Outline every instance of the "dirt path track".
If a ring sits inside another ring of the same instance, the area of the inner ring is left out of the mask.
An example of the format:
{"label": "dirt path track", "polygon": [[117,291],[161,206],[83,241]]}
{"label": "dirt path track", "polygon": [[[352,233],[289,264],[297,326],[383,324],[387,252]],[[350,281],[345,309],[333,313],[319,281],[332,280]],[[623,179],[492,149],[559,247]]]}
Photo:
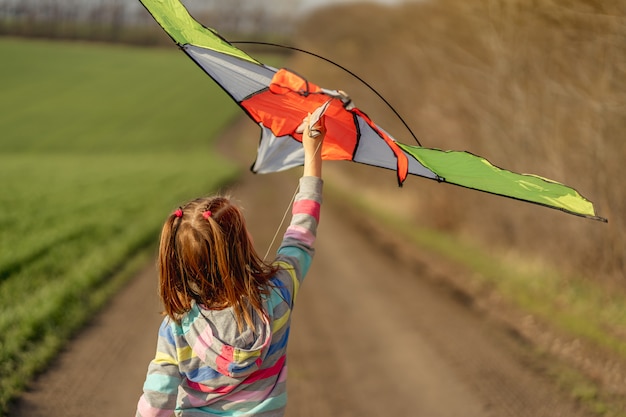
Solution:
{"label": "dirt path track", "polygon": [[[558,392],[548,381],[535,371],[523,346],[501,325],[473,310],[469,303],[429,278],[441,268],[418,254],[409,260],[394,255],[395,251],[355,213],[328,197],[323,208],[316,259],[298,300],[291,337],[289,364],[289,417],[329,416],[385,416],[464,417],[487,416],[570,417],[587,416]],[[67,348],[46,374],[42,375],[16,405],[10,416],[19,417],[132,416],[140,393],[147,365],[154,352],[156,331],[160,320],[154,266],[147,266]],[[247,175],[230,193],[243,204],[260,252],[264,254],[295,189],[297,178],[293,172],[260,176]],[[254,127],[246,122],[230,132],[230,140],[258,135]]]}

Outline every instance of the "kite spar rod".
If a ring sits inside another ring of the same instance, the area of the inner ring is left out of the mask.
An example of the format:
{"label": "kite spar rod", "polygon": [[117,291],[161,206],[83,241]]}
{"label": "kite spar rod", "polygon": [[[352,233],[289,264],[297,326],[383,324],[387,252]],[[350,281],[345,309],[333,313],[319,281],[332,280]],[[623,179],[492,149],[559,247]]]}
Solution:
{"label": "kite spar rod", "polygon": [[304,53],[325,61],[339,68],[354,77],[367,87],[373,92],[387,105],[403,124],[420,147],[422,146],[413,131],[402,117],[396,110],[381,94],[362,78],[347,68],[331,60],[318,54],[296,47],[273,43],[260,41],[230,41],[231,44],[238,44],[261,45],[269,46],[287,49]]}

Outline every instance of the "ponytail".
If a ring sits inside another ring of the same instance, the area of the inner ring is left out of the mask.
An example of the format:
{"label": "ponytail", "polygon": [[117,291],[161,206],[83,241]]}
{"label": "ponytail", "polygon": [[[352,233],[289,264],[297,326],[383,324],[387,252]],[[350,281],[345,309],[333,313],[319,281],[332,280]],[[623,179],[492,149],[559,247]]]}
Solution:
{"label": "ponytail", "polygon": [[261,315],[265,314],[262,303],[263,295],[268,293],[268,282],[279,268],[265,263],[256,252],[250,239],[241,210],[230,202],[229,198],[219,196],[211,198],[197,199],[178,209],[167,218],[161,233],[158,261],[159,279],[159,293],[165,309],[164,313],[177,322],[191,307],[194,301],[204,307],[214,309],[233,308],[239,329],[242,330],[245,324],[254,329],[251,309]]}

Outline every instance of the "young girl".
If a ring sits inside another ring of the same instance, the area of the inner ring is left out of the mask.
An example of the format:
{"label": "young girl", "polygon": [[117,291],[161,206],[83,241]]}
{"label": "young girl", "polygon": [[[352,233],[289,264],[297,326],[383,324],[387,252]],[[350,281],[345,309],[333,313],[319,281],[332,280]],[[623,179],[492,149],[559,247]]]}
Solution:
{"label": "young girl", "polygon": [[286,403],[286,352],[290,326],[290,316],[299,287],[310,266],[319,216],[322,190],[321,169],[321,145],[325,132],[323,123],[313,128],[321,133],[317,137],[306,127],[303,136],[305,158],[303,175],[292,209],[293,216],[274,262],[268,265],[258,255],[254,249],[240,210],[225,197],[200,198],[188,203],[170,215],[162,230],[158,260],[160,293],[166,315],[159,330],[156,356],[149,366],[143,394],[139,401],[136,415],[141,417],[156,416],[283,416]]}

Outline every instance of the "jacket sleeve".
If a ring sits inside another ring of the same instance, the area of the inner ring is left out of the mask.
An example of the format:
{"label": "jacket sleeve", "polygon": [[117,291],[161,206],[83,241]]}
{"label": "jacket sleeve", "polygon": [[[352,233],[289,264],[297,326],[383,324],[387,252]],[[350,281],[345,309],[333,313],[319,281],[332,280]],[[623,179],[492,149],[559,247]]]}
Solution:
{"label": "jacket sleeve", "polygon": [[173,416],[177,400],[178,388],[182,381],[182,377],[179,371],[177,349],[172,327],[170,320],[166,317],[162,322],[159,332],[157,343],[157,349],[155,357],[150,363],[143,389],[144,393],[140,398],[137,408],[136,417],[168,417]]}
{"label": "jacket sleeve", "polygon": [[294,280],[294,287],[297,288],[304,278],[308,271],[314,254],[314,245],[316,238],[322,200],[323,181],[319,177],[309,176],[300,178],[300,187],[294,201],[292,212],[292,220],[286,231],[281,245],[278,251],[278,261],[284,260],[293,268],[292,273]]}

